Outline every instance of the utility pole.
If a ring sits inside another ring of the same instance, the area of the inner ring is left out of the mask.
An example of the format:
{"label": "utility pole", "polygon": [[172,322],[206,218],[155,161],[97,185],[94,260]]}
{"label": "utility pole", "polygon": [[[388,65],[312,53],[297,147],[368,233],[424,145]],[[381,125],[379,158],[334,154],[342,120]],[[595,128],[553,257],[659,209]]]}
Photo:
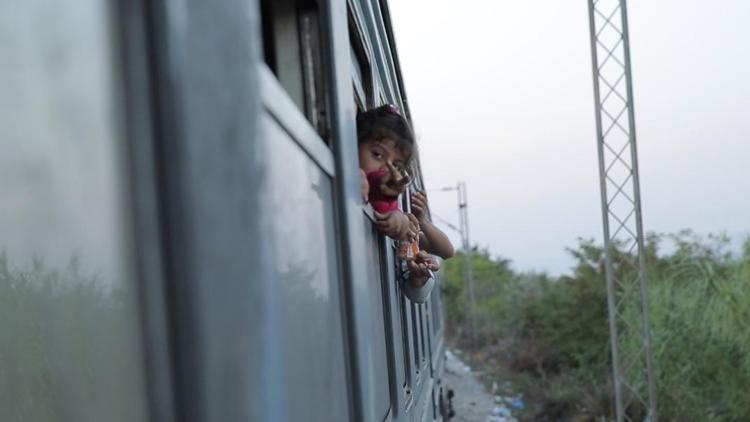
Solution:
{"label": "utility pole", "polygon": [[[635,421],[633,414],[642,417],[642,421],[657,422],[657,412],[654,358],[652,345],[645,248],[636,139],[629,37],[626,0],[588,0],[598,154],[605,256],[606,280],[616,422]],[[621,336],[632,336],[640,340],[636,346],[625,342]],[[616,254],[617,245],[623,245],[626,254]],[[624,314],[622,309],[636,309],[635,314]]]}
{"label": "utility pole", "polygon": [[475,312],[475,303],[472,256],[469,233],[468,210],[466,186],[466,182],[460,182],[454,187],[446,187],[441,190],[448,191],[456,190],[458,194],[458,204],[460,223],[459,231],[461,235],[462,248],[464,251],[464,278],[467,288],[467,296],[469,304],[470,337],[472,347],[476,347],[477,343]]}

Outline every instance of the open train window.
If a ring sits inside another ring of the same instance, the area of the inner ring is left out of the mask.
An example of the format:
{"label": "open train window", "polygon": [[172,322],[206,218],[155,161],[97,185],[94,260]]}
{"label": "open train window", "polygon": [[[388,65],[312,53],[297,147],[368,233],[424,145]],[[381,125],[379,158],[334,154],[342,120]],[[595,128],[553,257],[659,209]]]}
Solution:
{"label": "open train window", "polygon": [[358,110],[366,110],[373,106],[372,71],[367,46],[363,34],[364,29],[361,25],[358,19],[355,18],[354,13],[350,7],[348,12],[350,44],[352,68],[352,79],[355,101]]}
{"label": "open train window", "polygon": [[263,42],[264,60],[292,100],[305,115],[307,119],[325,141],[330,144],[330,126],[328,108],[328,102],[325,78],[326,73],[321,29],[321,6],[317,0],[261,0]]}

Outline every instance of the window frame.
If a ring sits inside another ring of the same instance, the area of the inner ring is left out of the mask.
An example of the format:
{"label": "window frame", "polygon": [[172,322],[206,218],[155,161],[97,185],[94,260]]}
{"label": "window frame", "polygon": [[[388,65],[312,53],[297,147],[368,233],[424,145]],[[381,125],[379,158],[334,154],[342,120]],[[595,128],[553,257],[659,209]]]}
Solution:
{"label": "window frame", "polygon": [[324,37],[324,6],[317,0],[259,0],[262,18],[261,23],[263,50],[263,61],[287,96],[315,130],[323,142],[330,147],[332,143],[330,102],[328,84],[325,76],[328,72],[328,53]]}
{"label": "window frame", "polygon": [[354,92],[356,105],[365,110],[372,108],[374,104],[374,90],[373,51],[370,43],[364,34],[366,34],[365,29],[362,23],[362,17],[361,12],[354,2],[348,0],[347,15],[349,31],[349,41],[352,66],[358,72],[352,72]]}
{"label": "window frame", "polygon": [[144,344],[143,354],[147,371],[146,376],[149,411],[153,420],[175,420],[177,415],[177,401],[176,382],[173,370],[176,364],[174,345],[175,322],[172,316],[173,298],[170,294],[165,264],[165,251],[168,234],[162,222],[163,214],[159,170],[157,165],[158,155],[154,130],[157,119],[155,102],[158,94],[154,84],[158,76],[149,58],[159,51],[159,44],[152,31],[157,18],[158,11],[139,2],[119,2],[113,7],[115,31],[119,37],[115,47],[121,54],[121,87],[124,100],[122,125],[126,135],[126,164],[130,179],[131,212],[138,295]]}

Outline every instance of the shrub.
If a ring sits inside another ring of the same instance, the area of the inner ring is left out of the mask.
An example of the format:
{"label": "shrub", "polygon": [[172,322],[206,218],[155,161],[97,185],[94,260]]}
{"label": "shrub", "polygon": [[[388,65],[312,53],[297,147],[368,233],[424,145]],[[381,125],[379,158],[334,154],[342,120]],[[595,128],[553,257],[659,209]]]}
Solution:
{"label": "shrub", "polygon": [[[471,251],[477,296],[476,310],[478,341],[474,346],[482,348],[492,361],[500,362],[493,370],[514,382],[532,402],[526,416],[549,420],[609,418],[613,416],[611,400],[612,381],[603,249],[591,240],[580,240],[578,246],[568,250],[576,261],[571,275],[554,278],[545,275],[513,272],[507,259],[491,258],[486,251]],[[652,332],[656,375],[658,413],[662,420],[742,420],[750,414],[750,333],[747,327],[750,311],[750,239],[746,240],[739,257],[729,253],[727,236],[713,235],[703,238],[689,231],[674,234],[648,234],[646,245]],[[449,341],[464,347],[473,345],[468,341],[468,309],[463,281],[462,255],[445,263],[445,295]],[[635,330],[620,330],[621,356],[642,360],[639,299],[625,301],[621,315]],[[628,254],[624,245],[616,245],[612,258],[621,275],[632,276],[623,262],[634,257]],[[645,398],[647,381],[638,372],[627,375]]]}

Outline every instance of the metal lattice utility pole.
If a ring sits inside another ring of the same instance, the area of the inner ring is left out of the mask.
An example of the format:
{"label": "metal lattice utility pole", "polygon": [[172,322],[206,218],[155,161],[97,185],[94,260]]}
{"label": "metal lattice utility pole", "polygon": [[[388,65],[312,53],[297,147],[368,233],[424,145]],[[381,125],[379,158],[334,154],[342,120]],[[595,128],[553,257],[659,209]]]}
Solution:
{"label": "metal lattice utility pole", "polygon": [[606,279],[616,420],[620,422],[642,420],[656,422],[656,396],[646,273],[636,142],[626,0],[588,0],[595,101],[595,108],[606,266]]}

